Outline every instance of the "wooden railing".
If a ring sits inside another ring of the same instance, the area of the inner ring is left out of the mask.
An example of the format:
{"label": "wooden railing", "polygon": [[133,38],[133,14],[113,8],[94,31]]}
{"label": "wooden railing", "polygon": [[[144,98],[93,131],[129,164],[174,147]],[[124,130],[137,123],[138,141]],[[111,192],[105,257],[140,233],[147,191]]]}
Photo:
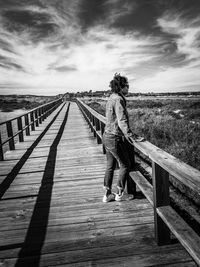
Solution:
{"label": "wooden railing", "polygon": [[[15,150],[15,143],[14,138],[18,136],[19,140],[19,142],[23,142],[24,140],[24,133],[28,136],[30,135],[30,131],[34,131],[36,126],[37,127],[62,103],[62,98],[58,99],[42,105],[29,111],[29,112],[23,114],[23,115],[15,117],[9,120],[0,123],[0,161],[4,160],[4,156],[3,147],[4,145],[8,144],[10,150]],[[5,139],[7,140],[2,140],[2,136],[1,127],[6,125],[5,129],[7,138]],[[14,132],[13,127],[14,124],[17,124],[17,132]]]}
{"label": "wooden railing", "polygon": [[[158,245],[165,245],[171,243],[171,232],[172,232],[193,258],[200,267],[200,237],[170,205],[169,180],[169,175],[172,175],[176,179],[199,194],[200,194],[200,172],[196,169],[188,165],[147,141],[143,142],[134,142],[134,148],[136,149],[151,161],[152,173],[152,183],[151,185],[138,169],[134,171],[130,172],[130,176],[153,206],[154,212],[155,238]],[[79,99],[77,99],[77,103],[82,113],[89,125],[94,135],[97,139],[97,143],[102,145],[103,153],[106,153],[102,143],[102,136],[105,128],[106,118],[95,111]]]}

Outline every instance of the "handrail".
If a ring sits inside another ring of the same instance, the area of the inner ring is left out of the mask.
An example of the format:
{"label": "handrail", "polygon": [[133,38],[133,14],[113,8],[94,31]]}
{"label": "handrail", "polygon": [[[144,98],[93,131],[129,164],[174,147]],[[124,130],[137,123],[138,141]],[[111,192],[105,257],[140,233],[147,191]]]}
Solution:
{"label": "handrail", "polygon": [[15,120],[20,117],[24,116],[31,113],[32,112],[33,112],[39,108],[43,108],[56,102],[60,100],[62,100],[62,98],[61,98],[54,100],[47,103],[41,105],[28,111],[28,112],[23,113],[23,114],[10,119],[6,121],[0,122],[0,126],[6,123],[7,122]]}
{"label": "handrail", "polygon": [[[167,172],[192,189],[200,193],[200,171],[185,163],[179,159],[173,156],[161,149],[147,141],[143,141],[145,142],[134,142],[134,147],[138,149],[143,154],[167,171]],[[106,118],[81,101],[80,99],[77,99],[78,104],[81,105],[85,112],[88,110],[91,114],[93,116],[103,124],[105,125],[106,121]]]}
{"label": "handrail", "polygon": [[[147,141],[141,142],[134,142],[133,146],[133,150],[135,148],[150,159],[152,163],[152,178],[153,186],[149,186],[145,181],[144,185],[147,192],[152,188],[153,192],[153,197],[149,196],[153,203],[154,212],[155,236],[158,245],[169,244],[170,242],[170,231],[168,227],[168,220],[163,220],[163,215],[160,211],[162,207],[165,208],[170,207],[169,184],[169,174],[170,174],[177,179],[196,192],[200,193],[200,171],[192,167],[159,148]],[[77,99],[77,103],[84,116],[88,123],[94,135],[97,139],[97,142],[102,144],[102,138],[106,122],[106,118],[95,111],[79,99]],[[196,261],[196,259],[189,250],[189,252]],[[103,147],[103,151],[105,154],[105,150]],[[177,212],[173,211],[174,215]],[[140,183],[140,176],[139,181]]]}
{"label": "handrail", "polygon": [[179,159],[159,148],[147,141],[143,142],[136,142],[134,143],[134,147],[136,148],[146,156],[154,162],[164,169],[171,175],[184,184],[188,187],[197,192],[200,194],[200,171],[189,165],[185,163]]}
{"label": "handrail", "polygon": [[[9,149],[11,150],[15,150],[15,145],[14,138],[19,135],[19,142],[23,142],[24,140],[24,132],[25,130],[27,136],[30,135],[30,128],[33,132],[35,129],[35,127],[37,127],[62,103],[62,98],[60,98],[35,108],[21,115],[8,120],[0,123],[0,126],[4,125],[6,126],[7,136],[8,137],[6,140],[2,141],[2,135],[0,130],[0,161],[4,160],[3,146],[7,143],[9,144]],[[15,133],[13,133],[13,126],[12,122],[13,122],[16,121],[17,123],[17,127],[18,131]],[[23,126],[22,118],[24,119],[24,123],[25,125]]]}

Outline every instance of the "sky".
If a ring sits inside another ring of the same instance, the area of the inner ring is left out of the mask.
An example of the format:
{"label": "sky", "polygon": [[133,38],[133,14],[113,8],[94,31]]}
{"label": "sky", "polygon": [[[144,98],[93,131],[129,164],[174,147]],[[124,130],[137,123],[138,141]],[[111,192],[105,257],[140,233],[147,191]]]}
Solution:
{"label": "sky", "polygon": [[5,0],[0,0],[0,94],[24,94],[55,95],[67,92],[108,90],[110,81],[116,72],[129,78],[130,92],[167,92],[200,91],[200,77],[199,73],[200,61],[200,0],[194,0]]}

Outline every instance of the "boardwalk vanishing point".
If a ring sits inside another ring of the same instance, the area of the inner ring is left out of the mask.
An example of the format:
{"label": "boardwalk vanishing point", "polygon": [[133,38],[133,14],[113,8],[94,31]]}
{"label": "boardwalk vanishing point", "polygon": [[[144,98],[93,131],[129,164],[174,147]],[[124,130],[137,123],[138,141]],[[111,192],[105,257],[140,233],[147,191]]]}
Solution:
{"label": "boardwalk vanishing point", "polygon": [[136,199],[129,201],[103,203],[103,179],[106,162],[105,156],[102,152],[102,146],[97,143],[77,104],[65,102],[58,106],[31,134],[24,137],[24,142],[15,143],[15,150],[7,151],[4,155],[4,161],[0,162],[0,267],[23,266],[27,267],[34,266],[93,266],[116,267],[133,266],[137,267],[144,266],[169,266],[190,267],[197,266],[189,254],[180,243],[175,241],[168,245],[158,246],[154,236],[154,212],[152,206],[145,197],[140,193]]}

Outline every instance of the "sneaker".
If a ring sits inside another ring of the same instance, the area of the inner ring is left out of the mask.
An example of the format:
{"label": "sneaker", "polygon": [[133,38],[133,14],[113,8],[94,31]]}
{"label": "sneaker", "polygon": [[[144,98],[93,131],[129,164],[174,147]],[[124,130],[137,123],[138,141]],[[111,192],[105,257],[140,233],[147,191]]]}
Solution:
{"label": "sneaker", "polygon": [[128,200],[133,200],[135,197],[136,196],[132,194],[128,194]]}
{"label": "sneaker", "polygon": [[124,200],[124,196],[125,196],[123,192],[121,194],[117,194],[116,192],[115,197],[115,201],[120,201]]}
{"label": "sneaker", "polygon": [[115,200],[115,195],[111,193],[111,194],[108,195],[104,195],[103,198],[103,202],[105,203],[110,202]]}

